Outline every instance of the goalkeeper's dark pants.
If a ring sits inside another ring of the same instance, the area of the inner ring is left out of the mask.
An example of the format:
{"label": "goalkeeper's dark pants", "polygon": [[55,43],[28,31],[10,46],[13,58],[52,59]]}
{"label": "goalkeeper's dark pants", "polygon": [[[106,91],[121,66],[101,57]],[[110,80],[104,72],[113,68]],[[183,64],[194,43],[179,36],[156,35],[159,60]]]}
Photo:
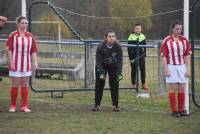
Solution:
{"label": "goalkeeper's dark pants", "polygon": [[[138,73],[140,68],[140,72],[141,80],[142,84],[145,84],[145,73],[146,75],[145,68],[145,57],[143,56],[139,58]],[[137,70],[137,62],[138,58],[134,63],[131,63],[131,78],[132,84],[136,84],[136,80]]]}
{"label": "goalkeeper's dark pants", "polygon": [[[105,71],[106,75],[108,72],[109,80],[109,84],[111,93],[112,103],[113,106],[118,106],[119,90],[119,81],[118,83],[117,78],[116,71],[117,69],[112,67],[112,68],[110,67],[108,68],[106,68]],[[96,75],[95,90],[95,104],[100,105],[101,103],[102,98],[103,94],[103,90],[105,85],[105,80],[99,78],[100,74],[96,71]]]}

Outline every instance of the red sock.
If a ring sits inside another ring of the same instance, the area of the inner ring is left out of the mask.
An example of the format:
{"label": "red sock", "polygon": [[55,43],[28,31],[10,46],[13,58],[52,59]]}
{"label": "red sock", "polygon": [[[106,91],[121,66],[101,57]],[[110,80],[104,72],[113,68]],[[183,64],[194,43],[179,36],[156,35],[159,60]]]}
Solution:
{"label": "red sock", "polygon": [[179,112],[183,112],[184,111],[185,99],[185,94],[183,93],[178,93],[178,110]]}
{"label": "red sock", "polygon": [[21,107],[26,107],[27,105],[28,89],[28,87],[21,87]]}
{"label": "red sock", "polygon": [[169,98],[171,110],[172,112],[176,112],[177,111],[176,108],[176,93],[173,92],[169,92]]}
{"label": "red sock", "polygon": [[11,106],[16,107],[16,102],[18,94],[18,88],[16,87],[11,87],[10,91],[11,97]]}

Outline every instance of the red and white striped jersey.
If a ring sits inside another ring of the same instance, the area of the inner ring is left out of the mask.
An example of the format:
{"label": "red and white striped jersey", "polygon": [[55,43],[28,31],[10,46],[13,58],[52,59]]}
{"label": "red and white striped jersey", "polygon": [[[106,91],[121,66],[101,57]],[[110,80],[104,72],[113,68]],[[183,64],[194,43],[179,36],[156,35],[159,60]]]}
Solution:
{"label": "red and white striped jersey", "polygon": [[35,40],[32,34],[28,32],[25,32],[24,36],[22,37],[18,31],[15,31],[10,34],[10,35],[7,42],[6,49],[12,51],[12,59],[15,66],[15,71],[25,72],[27,71],[31,71],[31,54],[38,51],[36,45]]}
{"label": "red and white striped jersey", "polygon": [[188,41],[184,36],[180,35],[179,37],[179,41],[175,41],[171,35],[170,35],[166,37],[165,38],[162,43],[160,51],[162,57],[163,56],[167,58],[167,64],[180,65],[185,63],[184,61],[184,57],[188,55],[190,55],[191,49],[191,47]]}

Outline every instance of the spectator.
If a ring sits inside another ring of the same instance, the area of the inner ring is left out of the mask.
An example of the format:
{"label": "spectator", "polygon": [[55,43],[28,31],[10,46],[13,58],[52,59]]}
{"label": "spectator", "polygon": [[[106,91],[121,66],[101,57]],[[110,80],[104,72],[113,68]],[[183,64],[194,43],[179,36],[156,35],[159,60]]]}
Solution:
{"label": "spectator", "polygon": [[[150,88],[146,85],[145,80],[146,71],[145,70],[145,63],[146,51],[146,47],[141,47],[139,46],[139,51],[139,55],[137,55],[137,47],[135,46],[129,46],[128,48],[128,52],[129,58],[131,65],[131,74],[132,88],[136,89],[138,85],[136,85],[137,66],[137,60],[139,60],[139,65],[138,65],[140,69],[141,75],[141,77],[142,89],[147,90]],[[135,24],[134,29],[134,33],[130,34],[128,38],[128,44],[133,45],[137,45],[139,42],[139,45],[144,45],[146,45],[146,40],[145,35],[141,33],[142,31],[142,26],[139,24]]]}

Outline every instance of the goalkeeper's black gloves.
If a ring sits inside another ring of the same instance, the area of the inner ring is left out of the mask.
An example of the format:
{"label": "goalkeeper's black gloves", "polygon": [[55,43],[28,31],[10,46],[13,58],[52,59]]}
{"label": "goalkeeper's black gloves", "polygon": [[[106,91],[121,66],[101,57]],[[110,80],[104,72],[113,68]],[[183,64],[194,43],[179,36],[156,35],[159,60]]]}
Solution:
{"label": "goalkeeper's black gloves", "polygon": [[99,78],[103,80],[107,79],[106,78],[106,76],[103,72],[103,74],[100,74]]}
{"label": "goalkeeper's black gloves", "polygon": [[132,64],[136,61],[133,59],[129,61],[131,62],[130,63]]}
{"label": "goalkeeper's black gloves", "polygon": [[122,74],[118,74],[120,75],[117,75],[117,81],[119,81],[123,79],[123,75]]}

